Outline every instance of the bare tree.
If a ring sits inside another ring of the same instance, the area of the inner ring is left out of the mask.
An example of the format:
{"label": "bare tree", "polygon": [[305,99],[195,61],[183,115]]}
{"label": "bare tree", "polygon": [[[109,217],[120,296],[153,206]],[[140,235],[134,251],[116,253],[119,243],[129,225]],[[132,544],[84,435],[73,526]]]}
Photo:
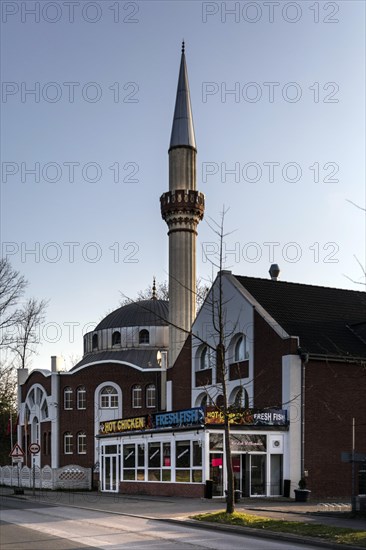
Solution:
{"label": "bare tree", "polygon": [[36,351],[36,346],[39,342],[39,336],[38,331],[40,323],[43,322],[46,305],[45,301],[38,301],[30,298],[22,307],[21,303],[28,283],[23,276],[13,268],[7,258],[2,258],[0,262],[0,431],[2,436],[0,440],[0,457],[2,461],[8,458],[10,441],[9,424],[10,414],[15,422],[16,414],[16,367],[27,367],[30,356]]}
{"label": "bare tree", "polygon": [[24,278],[17,271],[13,269],[10,263],[5,257],[0,260],[0,348],[1,348],[9,344],[13,338],[13,330],[17,323],[20,317],[19,302],[24,293],[27,283]]}
{"label": "bare tree", "polygon": [[212,219],[208,223],[213,232],[215,233],[219,241],[219,249],[217,262],[209,259],[210,263],[218,270],[217,287],[213,286],[206,302],[211,311],[212,326],[214,339],[216,344],[213,350],[216,356],[216,366],[217,378],[219,381],[218,385],[221,390],[222,400],[218,406],[224,418],[225,449],[227,484],[226,513],[231,514],[235,511],[235,493],[231,446],[230,429],[230,419],[232,412],[229,402],[228,390],[229,372],[227,357],[227,347],[226,343],[229,335],[226,326],[226,303],[224,302],[222,282],[222,272],[225,262],[223,255],[223,247],[224,241],[228,234],[224,232],[224,224],[227,211],[223,207],[220,223]]}
{"label": "bare tree", "polygon": [[11,348],[17,360],[17,365],[20,368],[26,368],[31,356],[36,352],[36,348],[40,343],[40,337],[39,328],[45,317],[45,311],[47,306],[47,302],[43,300],[39,301],[33,298],[29,298],[19,313],[19,317],[16,326],[16,330]]}

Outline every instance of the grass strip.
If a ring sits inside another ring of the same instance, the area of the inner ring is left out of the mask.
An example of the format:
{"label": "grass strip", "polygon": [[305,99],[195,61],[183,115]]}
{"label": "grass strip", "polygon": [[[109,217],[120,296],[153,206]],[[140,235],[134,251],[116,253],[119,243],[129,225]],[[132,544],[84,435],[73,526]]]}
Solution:
{"label": "grass strip", "polygon": [[366,548],[366,531],[349,528],[336,527],[327,525],[274,519],[270,518],[238,512],[231,514],[223,512],[200,514],[189,517],[196,520],[238,526],[269,530],[273,532],[289,533],[301,536],[319,538],[340,544],[347,544]]}

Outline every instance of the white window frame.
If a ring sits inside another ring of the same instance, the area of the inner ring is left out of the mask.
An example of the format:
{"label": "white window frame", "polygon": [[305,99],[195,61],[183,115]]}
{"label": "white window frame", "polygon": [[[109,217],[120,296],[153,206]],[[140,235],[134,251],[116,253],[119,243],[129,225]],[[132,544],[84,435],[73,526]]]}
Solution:
{"label": "white window frame", "polygon": [[86,408],[86,390],[85,386],[79,386],[77,389],[77,409],[80,410],[85,410]]}
{"label": "white window frame", "polygon": [[73,454],[73,434],[70,432],[65,432],[64,435],[64,454]]}
{"label": "white window frame", "polygon": [[118,392],[113,386],[107,385],[100,390],[100,408],[103,409],[113,409],[118,408]]}
{"label": "white window frame", "polygon": [[64,388],[64,410],[73,410],[73,391],[71,387],[68,386]]}
{"label": "white window frame", "polygon": [[146,400],[146,407],[149,408],[155,408],[156,406],[156,387],[154,384],[151,384],[147,385],[145,390]]}
{"label": "white window frame", "polygon": [[77,435],[77,453],[80,454],[86,454],[87,450],[87,443],[86,434],[84,430],[83,432],[79,432]]}
{"label": "white window frame", "polygon": [[132,408],[142,408],[142,386],[138,384],[132,387]]}

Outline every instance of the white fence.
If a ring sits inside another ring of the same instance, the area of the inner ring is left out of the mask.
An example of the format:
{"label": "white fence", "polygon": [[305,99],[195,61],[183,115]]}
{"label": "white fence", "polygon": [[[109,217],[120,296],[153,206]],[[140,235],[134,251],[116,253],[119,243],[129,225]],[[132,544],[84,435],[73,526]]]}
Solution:
{"label": "white fence", "polygon": [[0,467],[0,483],[1,485],[25,488],[33,488],[33,482],[36,489],[67,489],[90,490],[92,486],[92,476],[91,469],[82,467],[75,465],[69,465],[55,470],[48,466],[41,468],[37,466],[31,468],[26,466],[19,468],[16,466],[6,466]]}

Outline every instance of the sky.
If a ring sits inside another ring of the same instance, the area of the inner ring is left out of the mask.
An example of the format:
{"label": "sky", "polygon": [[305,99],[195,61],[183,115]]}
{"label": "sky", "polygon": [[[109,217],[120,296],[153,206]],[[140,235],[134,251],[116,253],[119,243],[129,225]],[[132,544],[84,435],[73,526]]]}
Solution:
{"label": "sky", "polygon": [[46,318],[40,329],[41,345],[31,367],[50,369],[50,355],[62,356],[68,369],[82,354],[82,335],[118,306],[122,296],[135,298],[138,291],[151,285],[154,275],[159,283],[167,278],[168,254],[167,226],[161,218],[159,196],[168,189],[168,151],[180,60],[181,43],[184,38],[197,146],[197,187],[206,197],[205,219],[199,225],[197,243],[197,275],[209,284],[216,272],[212,266],[219,241],[210,226],[225,208],[225,267],[235,274],[267,278],[271,262],[280,264],[280,280],[356,290],[364,290],[362,266],[366,266],[365,167],[365,2],[361,1],[244,1],[240,2],[79,0],[59,1],[2,1],[1,116],[1,231],[2,253],[29,282],[26,295],[49,301]]}

